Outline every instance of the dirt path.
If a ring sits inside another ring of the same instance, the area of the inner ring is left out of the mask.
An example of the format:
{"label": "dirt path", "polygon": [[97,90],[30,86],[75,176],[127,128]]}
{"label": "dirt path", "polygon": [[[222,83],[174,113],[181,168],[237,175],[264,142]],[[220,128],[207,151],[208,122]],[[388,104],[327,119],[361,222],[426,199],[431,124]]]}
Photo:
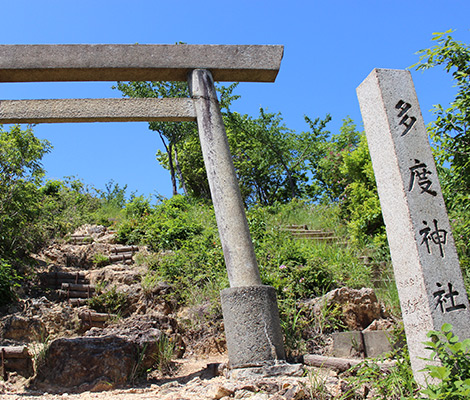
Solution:
{"label": "dirt path", "polygon": [[[215,369],[207,366],[227,362],[226,356],[207,356],[209,357],[175,360],[179,367],[176,376],[158,379],[132,387],[96,392],[71,393],[65,392],[57,394],[26,391],[22,386],[24,381],[1,382],[0,387],[0,398],[7,400],[96,400],[154,400],[213,400],[220,399],[225,400],[234,399],[269,400],[292,400],[309,399],[313,388],[312,373],[307,372],[303,377],[290,377],[282,376],[266,378],[232,379],[221,376],[214,376]],[[339,379],[332,373],[316,371],[313,378],[316,382],[319,378],[326,383],[330,394],[337,392],[339,385]]]}

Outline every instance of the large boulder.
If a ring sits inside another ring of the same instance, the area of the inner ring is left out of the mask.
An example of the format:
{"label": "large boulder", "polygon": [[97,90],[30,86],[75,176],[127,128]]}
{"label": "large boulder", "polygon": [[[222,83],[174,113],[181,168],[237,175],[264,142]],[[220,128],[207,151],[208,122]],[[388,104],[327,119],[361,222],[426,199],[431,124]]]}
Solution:
{"label": "large boulder", "polygon": [[98,328],[93,328],[84,335],[89,336],[107,336],[111,335],[123,338],[135,344],[140,350],[140,361],[144,369],[151,368],[155,362],[159,360],[164,352],[174,357],[179,358],[184,354],[185,346],[178,323],[174,318],[167,316],[152,314],[154,315],[134,315],[102,329]]}
{"label": "large boulder", "polygon": [[37,373],[31,383],[33,387],[54,389],[65,388],[79,391],[90,390],[101,390],[105,388],[110,388],[127,383],[132,379],[138,365],[139,349],[135,344],[121,337],[111,335],[100,337],[90,337],[62,338],[53,340],[45,353],[44,358],[38,362]]}
{"label": "large boulder", "polygon": [[369,288],[363,288],[359,290],[343,287],[329,292],[321,297],[309,300],[303,304],[316,315],[328,314],[329,310],[339,310],[339,317],[344,325],[350,330],[362,330],[368,327],[373,321],[378,320],[384,317],[382,306],[378,300],[373,289]]}

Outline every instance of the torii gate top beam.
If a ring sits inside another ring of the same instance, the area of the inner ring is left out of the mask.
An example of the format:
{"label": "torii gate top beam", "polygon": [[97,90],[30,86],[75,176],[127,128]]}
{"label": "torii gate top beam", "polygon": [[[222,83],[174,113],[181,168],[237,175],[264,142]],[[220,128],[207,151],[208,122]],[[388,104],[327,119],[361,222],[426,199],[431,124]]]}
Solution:
{"label": "torii gate top beam", "polygon": [[283,45],[193,45],[179,44],[175,45],[107,44],[78,44],[76,45],[0,45],[0,82],[38,82],[61,81],[186,81],[188,73],[195,69],[210,69],[215,81],[262,82],[275,82],[283,54]]}

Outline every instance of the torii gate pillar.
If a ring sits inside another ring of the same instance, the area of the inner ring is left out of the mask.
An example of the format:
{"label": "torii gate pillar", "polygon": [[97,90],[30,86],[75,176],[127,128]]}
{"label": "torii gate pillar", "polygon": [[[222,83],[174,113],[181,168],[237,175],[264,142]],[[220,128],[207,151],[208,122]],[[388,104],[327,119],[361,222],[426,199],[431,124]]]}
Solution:
{"label": "torii gate pillar", "polygon": [[194,102],[198,126],[198,130],[220,237],[222,245],[230,284],[230,288],[222,291],[221,296],[230,365],[235,368],[269,363],[285,359],[285,355],[275,291],[272,287],[262,285],[237,179],[211,73],[203,68],[191,71],[188,78],[191,96]]}

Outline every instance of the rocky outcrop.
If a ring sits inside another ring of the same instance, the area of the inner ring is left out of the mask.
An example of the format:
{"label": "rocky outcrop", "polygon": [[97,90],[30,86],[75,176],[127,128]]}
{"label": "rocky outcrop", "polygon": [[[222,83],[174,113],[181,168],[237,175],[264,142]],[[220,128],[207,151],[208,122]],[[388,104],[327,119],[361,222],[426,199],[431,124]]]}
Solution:
{"label": "rocky outcrop", "polygon": [[173,357],[179,358],[184,354],[185,348],[180,329],[177,322],[173,317],[154,314],[152,315],[134,315],[128,318],[117,321],[116,323],[103,329],[93,328],[84,335],[89,336],[118,336],[134,343],[141,349],[145,349],[143,358],[147,366],[147,358],[155,358],[155,352],[162,350],[155,347],[164,345],[170,347],[165,350],[171,350]]}
{"label": "rocky outcrop", "polygon": [[21,315],[15,314],[4,317],[0,322],[0,338],[2,341],[21,342],[25,342],[40,341],[46,334],[46,329],[44,324],[39,317],[28,317]]}
{"label": "rocky outcrop", "polygon": [[109,265],[102,268],[90,271],[89,278],[91,284],[96,284],[102,282],[107,282],[108,286],[132,285],[136,283],[140,283],[143,275],[145,273],[145,269],[143,268],[136,269],[135,267],[131,267],[127,265],[123,265]]}
{"label": "rocky outcrop", "polygon": [[64,388],[74,389],[79,391],[90,390],[101,390],[107,386],[109,389],[129,382],[136,370],[138,361],[139,349],[134,343],[121,337],[111,335],[100,337],[90,337],[62,338],[53,340],[45,353],[44,357],[38,364],[36,375],[31,383],[33,387]]}
{"label": "rocky outcrop", "polygon": [[329,292],[321,297],[305,301],[302,305],[313,312],[315,314],[320,315],[325,312],[328,314],[329,310],[337,310],[338,318],[340,318],[343,325],[349,330],[362,330],[368,327],[373,321],[378,320],[386,316],[379,301],[373,289],[369,288],[363,288],[359,290],[343,287]]}

